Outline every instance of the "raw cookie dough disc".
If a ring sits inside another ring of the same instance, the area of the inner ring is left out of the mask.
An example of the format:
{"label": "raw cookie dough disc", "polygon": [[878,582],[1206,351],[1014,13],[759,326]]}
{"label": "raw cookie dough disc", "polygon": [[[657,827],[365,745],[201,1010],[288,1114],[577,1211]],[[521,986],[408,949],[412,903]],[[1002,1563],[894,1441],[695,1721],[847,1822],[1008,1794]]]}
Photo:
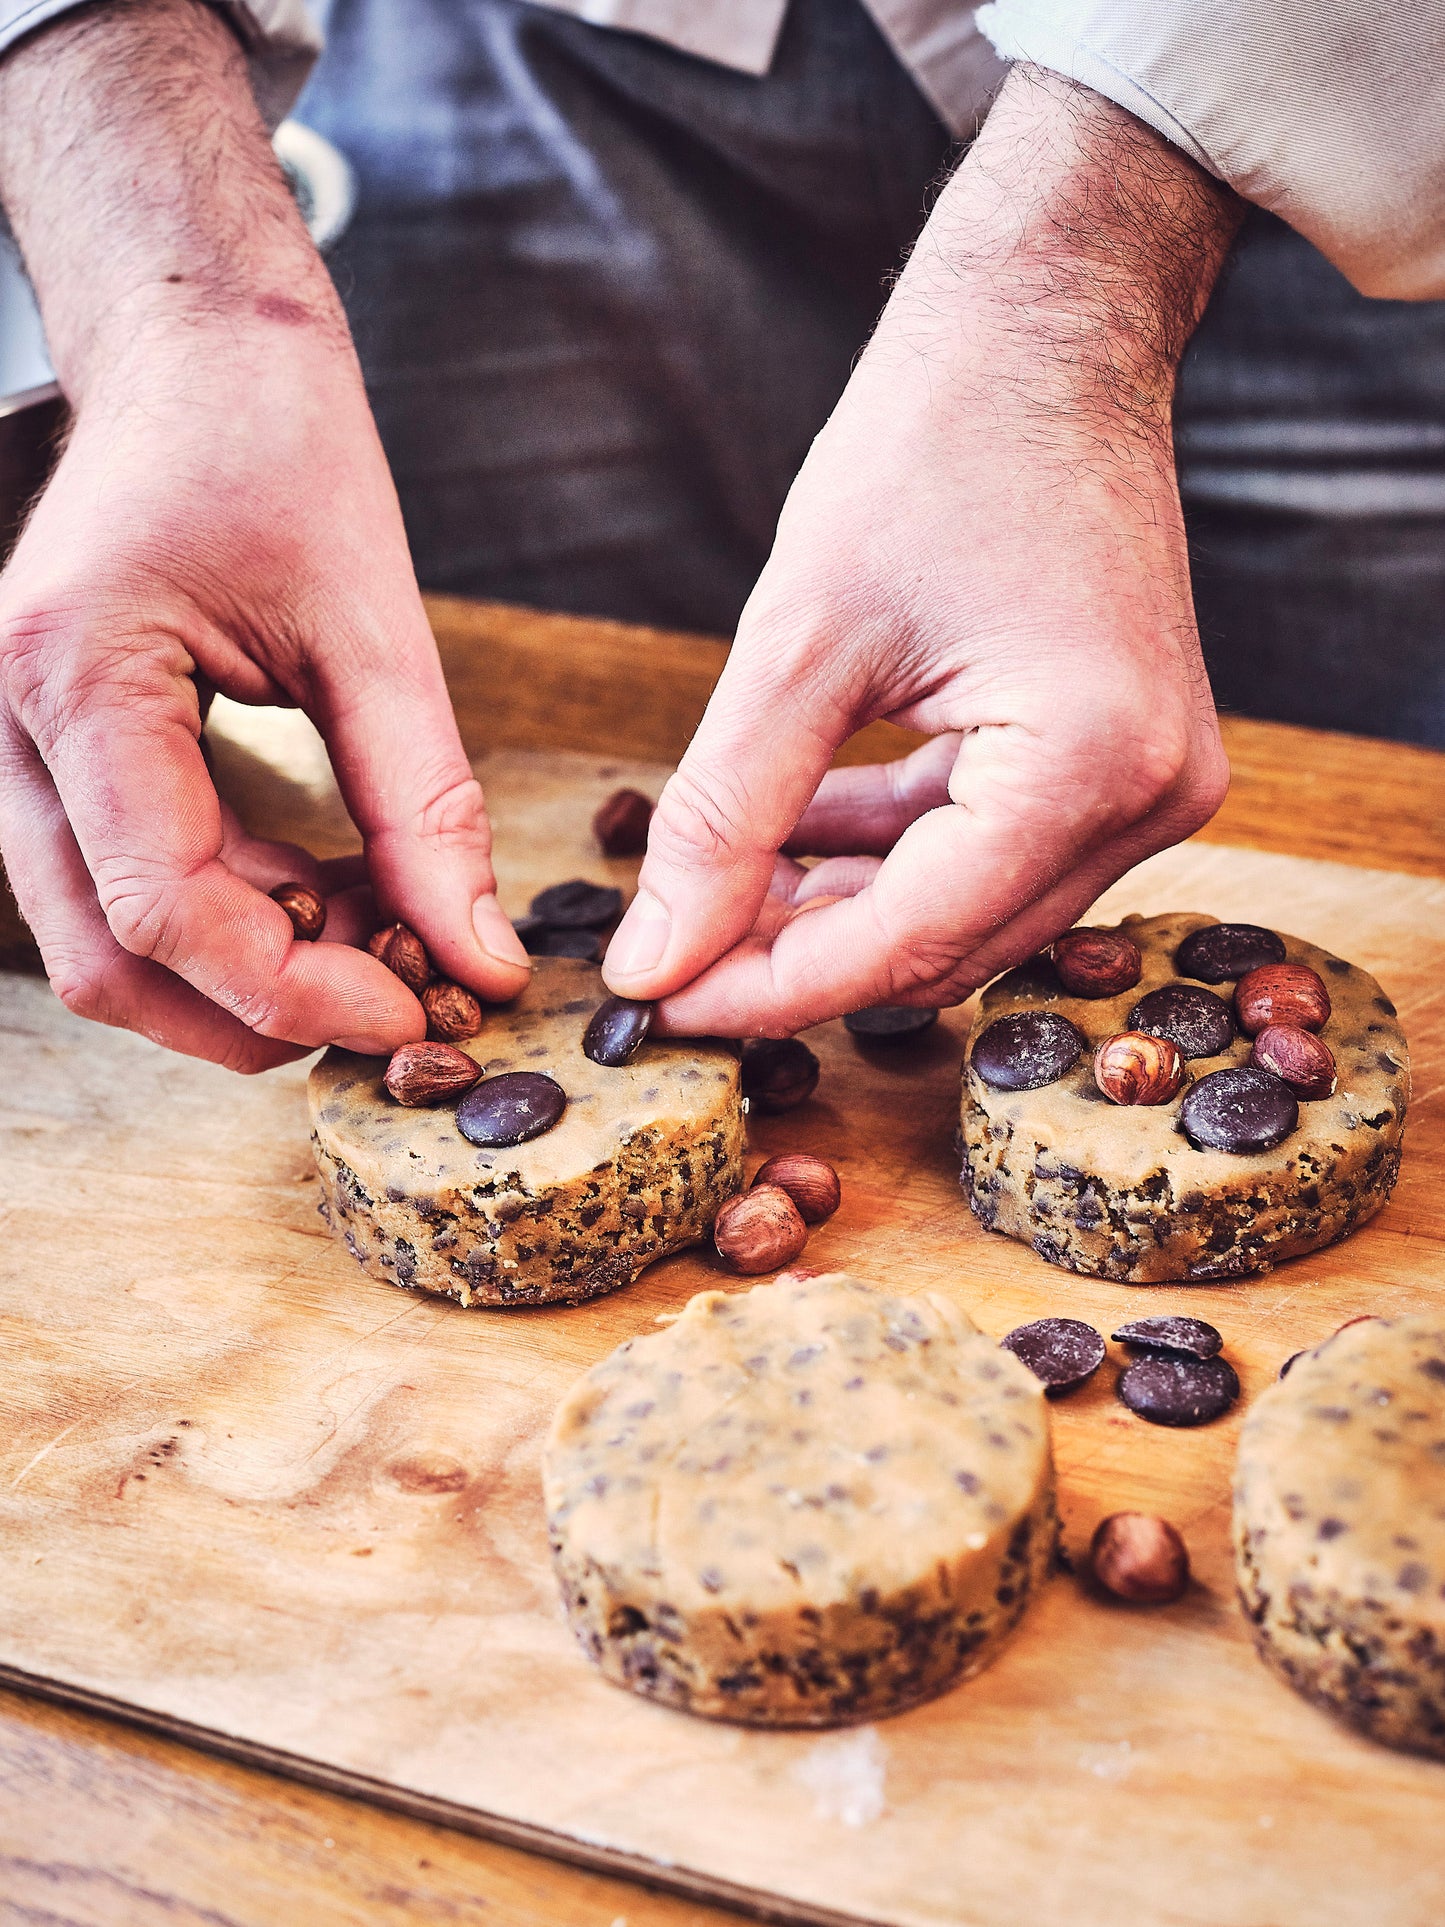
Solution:
{"label": "raw cookie dough disc", "polygon": [[[1171,1102],[1156,1106],[1115,1106],[1095,1087],[1091,1058],[1101,1040],[1129,1028],[1129,1013],[1147,994],[1184,979],[1175,964],[1182,939],[1214,921],[1193,913],[1126,918],[1119,928],[1141,948],[1144,972],[1138,984],[1110,999],[1088,1000],[1067,995],[1046,958],[1008,972],[985,991],[968,1042],[962,1094],[963,1188],[981,1224],[1026,1242],[1051,1263],[1131,1283],[1235,1277],[1330,1244],[1379,1210],[1396,1179],[1409,1089],[1408,1053],[1394,1007],[1371,975],[1312,945],[1279,932],[1289,962],[1311,967],[1327,986],[1333,1011],[1320,1034],[1337,1059],[1338,1087],[1331,1097],[1299,1102],[1299,1125],[1271,1150],[1248,1154],[1195,1149],[1178,1127],[1187,1084]],[[1038,1089],[1011,1091],[990,1087],[973,1066],[974,1044],[994,1018],[1020,1011],[1054,1011],[1083,1031],[1088,1046],[1062,1076]],[[1191,1079],[1248,1063],[1253,1040],[1238,1033],[1217,1055],[1188,1061]],[[1232,1002],[1232,982],[1191,985]]]}
{"label": "raw cookie dough disc", "polygon": [[528,989],[507,1007],[486,1007],[482,1032],[461,1046],[491,1073],[539,1070],[561,1085],[569,1100],[559,1123],[545,1134],[513,1147],[480,1149],[460,1135],[454,1103],[431,1109],[401,1107],[383,1089],[386,1060],[330,1049],[311,1073],[308,1089],[314,1149],[323,1185],[322,1215],[368,1273],[381,1280],[450,1296],[464,1305],[510,1305],[586,1299],[626,1283],[661,1255],[704,1239],[721,1204],[742,1188],[742,1120],[737,1047],[726,1043],[647,1041],[626,1066],[602,1067],[582,1054],[585,1026],[606,995],[596,968],[574,960],[538,959]]}
{"label": "raw cookie dough disc", "polygon": [[1393,1321],[1371,1320],[1348,1326],[1313,1353],[1301,1354],[1287,1378],[1260,1395],[1243,1426],[1235,1482],[1234,1533],[1239,1591],[1262,1657],[1296,1689],[1387,1744],[1445,1757],[1445,1317],[1438,1313]]}
{"label": "raw cookie dough disc", "polygon": [[790,1274],[743,1294],[701,1293],[667,1330],[627,1341],[577,1383],[555,1414],[543,1472],[553,1551],[569,1619],[583,1647],[613,1682],[692,1713],[769,1726],[816,1726],[874,1719],[935,1694],[985,1665],[1049,1570],[1057,1539],[1049,1425],[1040,1382],[943,1299],[887,1296],[842,1273],[806,1278]]}

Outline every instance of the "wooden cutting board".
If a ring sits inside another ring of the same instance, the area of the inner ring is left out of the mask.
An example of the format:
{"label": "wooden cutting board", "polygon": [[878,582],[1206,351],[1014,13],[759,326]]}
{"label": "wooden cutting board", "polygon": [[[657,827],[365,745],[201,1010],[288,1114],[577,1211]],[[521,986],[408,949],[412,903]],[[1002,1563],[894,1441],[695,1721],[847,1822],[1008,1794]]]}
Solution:
{"label": "wooden cutting board", "polygon": [[[1054,1413],[1066,1540],[1077,1555],[1103,1512],[1134,1506],[1168,1513],[1189,1539],[1199,1584],[1174,1608],[1130,1610],[1057,1578],[991,1671],[938,1702],[878,1726],[840,1735],[755,1734],[672,1715],[602,1684],[561,1622],[547,1561],[538,1479],[540,1437],[560,1392],[599,1355],[721,1278],[700,1255],[667,1260],[627,1291],[578,1309],[469,1313],[369,1283],[321,1229],[306,1138],[302,1068],[242,1081],[70,1018],[35,979],[0,976],[4,1076],[0,1086],[0,1677],[40,1692],[113,1707],[174,1733],[383,1801],[795,1920],[1182,1927],[1436,1927],[1445,1914],[1445,1767],[1376,1750],[1295,1699],[1254,1658],[1233,1598],[1225,1533],[1236,1418],[1190,1434],[1148,1428],[1114,1401],[1112,1364]],[[1189,1309],[1218,1323],[1251,1397],[1287,1357],[1359,1311],[1393,1312],[1444,1296],[1445,883],[1196,845],[1153,860],[1109,894],[1104,911],[1192,908],[1275,923],[1373,968],[1399,1003],[1415,1051],[1416,1085],[1401,1186],[1386,1213],[1345,1245],[1247,1285],[1137,1290],[1071,1277],[977,1228],[959,1202],[951,1145],[962,1012],[898,1055],[863,1057],[835,1024],[811,1034],[825,1073],[811,1105],[751,1128],[755,1153],[812,1147],[839,1164],[845,1205],[811,1240],[807,1262],[843,1265],[897,1289],[949,1290],[994,1334],[1044,1312],[1073,1311],[1105,1329],[1142,1309]],[[650,767],[515,751],[484,763],[511,909],[542,883],[607,869],[587,845],[589,808],[617,780],[661,780]],[[347,840],[321,776],[309,803],[312,841]]]}

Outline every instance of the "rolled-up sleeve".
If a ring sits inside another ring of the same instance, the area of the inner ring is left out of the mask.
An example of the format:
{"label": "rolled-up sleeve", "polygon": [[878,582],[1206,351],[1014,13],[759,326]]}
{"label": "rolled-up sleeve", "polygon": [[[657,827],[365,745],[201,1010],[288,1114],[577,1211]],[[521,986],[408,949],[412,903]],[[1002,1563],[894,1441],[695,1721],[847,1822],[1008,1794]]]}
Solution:
{"label": "rolled-up sleeve", "polygon": [[979,10],[978,23],[1001,56],[1058,71],[1104,94],[1162,133],[1245,198],[1276,213],[1313,242],[1366,295],[1408,299],[1445,297],[1445,0],[1391,7],[1357,0],[994,0]]}
{"label": "rolled-up sleeve", "polygon": [[[323,43],[303,0],[207,0],[232,23],[246,50],[256,99],[269,127],[274,128],[294,103]],[[82,0],[0,0],[0,57],[17,41],[82,4]]]}

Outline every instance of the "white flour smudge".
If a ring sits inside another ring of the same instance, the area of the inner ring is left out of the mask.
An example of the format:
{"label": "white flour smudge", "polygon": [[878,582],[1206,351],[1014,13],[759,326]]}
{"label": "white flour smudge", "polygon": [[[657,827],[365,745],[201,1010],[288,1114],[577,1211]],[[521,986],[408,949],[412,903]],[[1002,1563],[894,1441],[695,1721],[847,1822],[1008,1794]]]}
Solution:
{"label": "white flour smudge", "polygon": [[848,1827],[860,1827],[879,1819],[885,1810],[886,1750],[875,1727],[869,1726],[852,1733],[837,1735],[818,1741],[792,1768],[793,1776],[813,1793],[815,1810],[821,1818],[838,1820]]}

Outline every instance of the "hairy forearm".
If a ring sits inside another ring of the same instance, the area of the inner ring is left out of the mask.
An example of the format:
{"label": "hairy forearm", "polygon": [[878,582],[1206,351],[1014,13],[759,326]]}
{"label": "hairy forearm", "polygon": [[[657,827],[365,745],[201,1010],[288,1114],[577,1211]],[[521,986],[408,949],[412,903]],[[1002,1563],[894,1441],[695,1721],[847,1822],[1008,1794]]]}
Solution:
{"label": "hairy forearm", "polygon": [[72,402],[80,402],[94,381],[156,338],[181,341],[190,327],[250,320],[302,328],[342,345],[347,333],[328,277],[308,239],[255,108],[240,47],[219,16],[196,0],[116,0],[67,15],[19,44],[0,64],[0,197],[39,297],[54,364]]}

